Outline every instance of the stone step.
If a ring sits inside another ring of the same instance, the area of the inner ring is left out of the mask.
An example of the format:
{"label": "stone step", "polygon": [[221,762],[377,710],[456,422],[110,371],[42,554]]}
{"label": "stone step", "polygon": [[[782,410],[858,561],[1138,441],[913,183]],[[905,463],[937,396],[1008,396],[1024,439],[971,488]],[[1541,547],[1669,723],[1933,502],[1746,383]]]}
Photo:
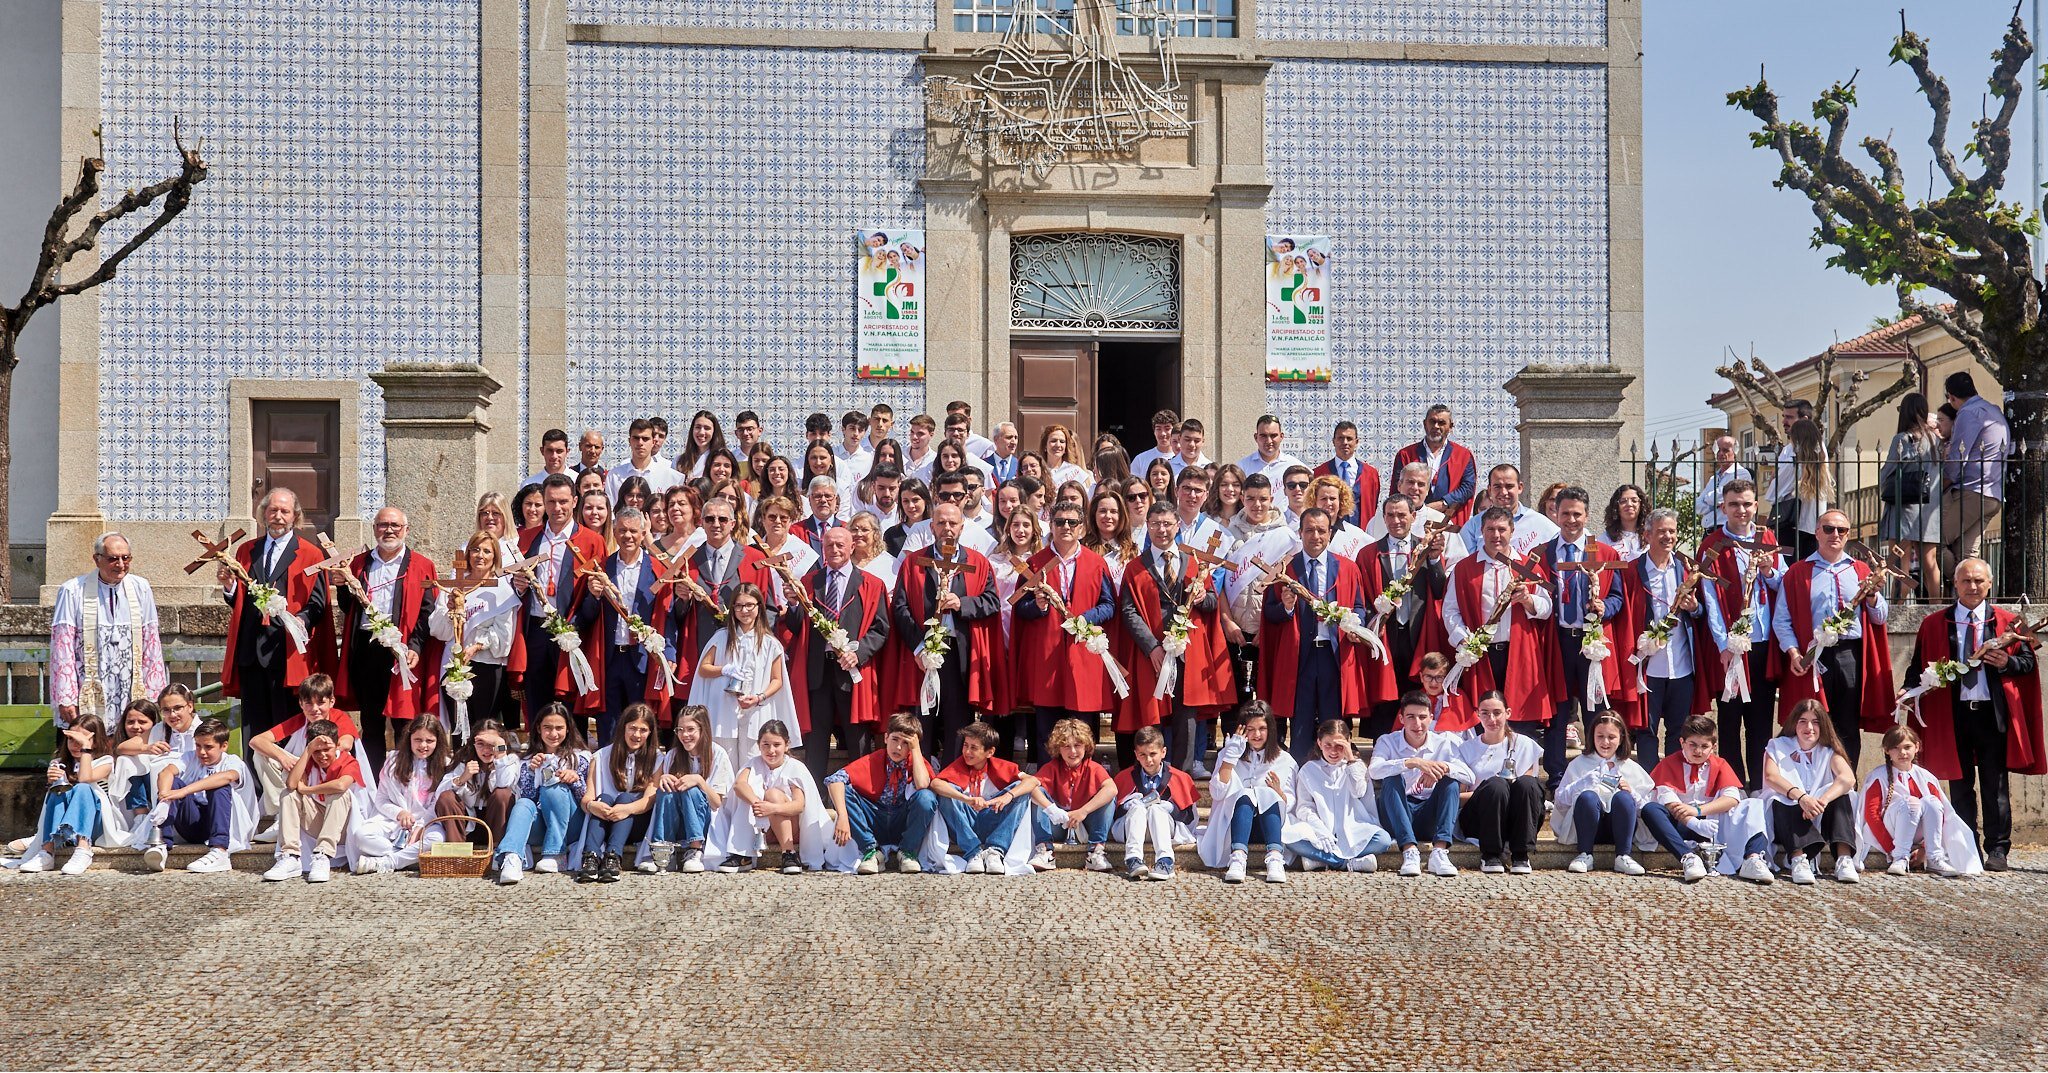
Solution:
{"label": "stone step", "polygon": [[[147,872],[141,851],[126,849],[96,849],[92,870],[97,871],[143,874]],[[1546,828],[1541,834],[1532,854],[1532,863],[1540,871],[1562,871],[1576,853],[1574,848],[1558,844]],[[236,872],[259,874],[269,869],[275,858],[268,846],[259,847],[230,855]],[[1675,858],[1660,849],[1635,854],[1636,859],[1653,872],[1679,872]],[[1054,850],[1060,869],[1078,870],[1084,865],[1087,847],[1079,845],[1061,845]],[[1451,847],[1451,857],[1461,870],[1476,872],[1481,864],[1476,847],[1461,843]],[[1204,867],[1191,843],[1176,847],[1176,868],[1185,871],[1221,871]],[[197,847],[176,846],[170,850],[168,870],[181,870],[205,851]],[[1595,870],[1611,869],[1613,853],[1605,847],[1595,852]],[[1398,865],[1398,852],[1380,854],[1381,867],[1388,870]],[[1112,842],[1108,848],[1112,863],[1121,869],[1122,845]],[[1262,864],[1261,851],[1254,846],[1251,863],[1255,871]],[[66,855],[60,854],[56,861],[61,866]],[[44,874],[56,876],[55,868]]]}

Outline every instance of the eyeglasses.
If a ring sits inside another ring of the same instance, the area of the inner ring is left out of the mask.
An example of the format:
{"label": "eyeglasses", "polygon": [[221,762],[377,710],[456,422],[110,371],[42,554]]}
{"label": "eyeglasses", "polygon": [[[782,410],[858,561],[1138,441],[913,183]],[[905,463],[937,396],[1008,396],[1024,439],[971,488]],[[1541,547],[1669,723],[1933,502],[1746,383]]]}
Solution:
{"label": "eyeglasses", "polygon": [[1822,534],[1833,535],[1845,535],[1850,532],[1850,528],[1846,526],[1826,525],[1820,525],[1819,530]]}
{"label": "eyeglasses", "polygon": [[703,518],[703,522],[706,526],[715,525],[731,524],[733,519],[729,517],[707,515]]}
{"label": "eyeglasses", "polygon": [[101,553],[98,558],[110,563],[127,563],[132,561],[133,555],[114,555]]}
{"label": "eyeglasses", "polygon": [[1287,491],[1305,491],[1309,486],[1309,482],[1286,482],[1284,486]]}
{"label": "eyeglasses", "polygon": [[939,493],[939,499],[943,502],[955,502],[961,500],[965,497],[965,493],[961,491],[950,491]]}
{"label": "eyeglasses", "polygon": [[1051,524],[1057,528],[1064,528],[1079,527],[1083,524],[1079,519],[1065,518],[1058,518],[1053,520]]}

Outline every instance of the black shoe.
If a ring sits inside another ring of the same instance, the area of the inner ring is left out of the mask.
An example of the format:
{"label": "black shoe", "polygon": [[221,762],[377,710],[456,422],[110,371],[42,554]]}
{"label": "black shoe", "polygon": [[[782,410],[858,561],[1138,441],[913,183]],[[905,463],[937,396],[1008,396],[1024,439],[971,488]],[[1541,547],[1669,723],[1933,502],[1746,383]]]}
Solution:
{"label": "black shoe", "polygon": [[602,869],[602,861],[598,854],[591,852],[587,852],[582,855],[580,866],[574,878],[577,883],[585,883],[596,882],[600,880]]}
{"label": "black shoe", "polygon": [[621,870],[621,863],[619,854],[608,852],[603,857],[599,872],[597,877],[600,882],[610,883],[619,881]]}
{"label": "black shoe", "polygon": [[786,850],[781,852],[781,873],[787,875],[795,875],[802,874],[804,870],[799,851],[791,850]]}
{"label": "black shoe", "polygon": [[1984,862],[1984,869],[1988,872],[2005,872],[2009,870],[2009,865],[2006,852],[1995,850],[1986,854]]}

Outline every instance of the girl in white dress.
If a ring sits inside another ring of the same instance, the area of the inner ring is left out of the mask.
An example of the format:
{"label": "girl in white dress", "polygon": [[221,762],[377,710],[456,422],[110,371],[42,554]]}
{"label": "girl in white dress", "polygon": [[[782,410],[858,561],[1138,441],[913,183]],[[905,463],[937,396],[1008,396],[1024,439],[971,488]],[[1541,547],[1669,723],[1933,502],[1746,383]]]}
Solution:
{"label": "girl in white dress", "polygon": [[1907,876],[1915,850],[1920,849],[1926,872],[1945,878],[1982,874],[1982,864],[1973,833],[1954,811],[1937,778],[1916,763],[1922,747],[1917,732],[1902,724],[1887,732],[1883,740],[1886,763],[1870,774],[1858,796],[1858,860],[1875,850],[1887,856],[1889,875]]}
{"label": "girl in white dress", "polygon": [[1296,765],[1271,729],[1271,712],[1263,701],[1253,700],[1244,706],[1238,731],[1226,739],[1219,755],[1219,766],[1210,781],[1212,814],[1197,843],[1201,858],[1210,868],[1227,866],[1224,883],[1242,883],[1246,877],[1249,846],[1254,840],[1265,845],[1265,878],[1268,883],[1285,884],[1285,847],[1291,839],[1307,839],[1311,834],[1303,824],[1287,821],[1293,807]]}
{"label": "girl in white dress", "polygon": [[[796,724],[794,706],[787,685],[785,651],[770,630],[763,590],[749,582],[735,587],[728,610],[728,625],[715,633],[705,647],[687,703],[704,707],[709,711],[715,744],[725,749],[736,771],[758,754],[756,743],[765,723],[778,720],[786,727]],[[788,734],[790,747],[801,746],[801,734]]]}
{"label": "girl in white dress", "polygon": [[759,730],[756,755],[739,769],[711,837],[714,842],[722,841],[731,851],[717,865],[719,872],[728,873],[750,870],[770,840],[781,852],[779,871],[791,875],[823,867],[826,845],[831,836],[831,822],[824,808],[823,799],[806,765],[788,759],[791,736],[781,720],[768,720]]}
{"label": "girl in white dress", "polygon": [[1287,848],[1300,857],[1304,872],[1326,867],[1357,872],[1377,871],[1377,855],[1393,845],[1392,837],[1376,823],[1375,790],[1365,762],[1353,751],[1348,720],[1332,719],[1320,723],[1315,741],[1319,755],[1299,767],[1294,782],[1294,818],[1311,832],[1308,837],[1289,841]]}
{"label": "girl in white dress", "polygon": [[357,836],[358,853],[353,868],[358,874],[387,872],[416,866],[419,856],[428,846],[445,840],[445,833],[435,816],[463,813],[452,791],[464,770],[453,763],[448,732],[434,715],[421,715],[408,725],[402,739],[408,747],[387,757]]}
{"label": "girl in white dress", "polygon": [[1639,877],[1646,869],[1632,858],[1641,807],[1653,798],[1654,786],[1648,774],[1630,756],[1630,732],[1625,722],[1612,711],[1603,711],[1589,721],[1586,739],[1592,748],[1574,759],[1567,768],[1555,796],[1552,826],[1560,843],[1577,844],[1578,854],[1566,868],[1573,873],[1589,872],[1595,846],[1603,840],[1615,845],[1614,872]]}
{"label": "girl in white dress", "polygon": [[650,834],[652,841],[677,844],[682,850],[671,858],[673,870],[692,874],[704,872],[707,840],[714,815],[722,808],[731,793],[736,774],[727,751],[714,745],[709,713],[702,706],[687,706],[677,715],[675,747],[667,754]]}
{"label": "girl in white dress", "polygon": [[1807,699],[1794,706],[1788,734],[1771,740],[1765,748],[1764,781],[1770,800],[1769,821],[1773,842],[1785,852],[1791,881],[1801,886],[1815,883],[1813,860],[1826,843],[1832,845],[1835,855],[1835,878],[1842,882],[1858,882],[1858,869],[1854,851],[1856,832],[1852,801],[1856,785],[1853,769],[1840,748],[1832,719],[1819,700]]}

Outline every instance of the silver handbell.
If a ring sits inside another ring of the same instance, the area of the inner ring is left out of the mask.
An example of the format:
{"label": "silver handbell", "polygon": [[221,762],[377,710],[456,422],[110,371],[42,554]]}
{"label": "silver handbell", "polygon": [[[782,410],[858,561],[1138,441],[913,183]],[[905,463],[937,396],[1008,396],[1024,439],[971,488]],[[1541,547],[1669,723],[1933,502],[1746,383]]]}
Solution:
{"label": "silver handbell", "polygon": [[1703,842],[1697,844],[1698,851],[1709,872],[1718,872],[1718,861],[1727,847],[1723,844],[1716,842]]}

